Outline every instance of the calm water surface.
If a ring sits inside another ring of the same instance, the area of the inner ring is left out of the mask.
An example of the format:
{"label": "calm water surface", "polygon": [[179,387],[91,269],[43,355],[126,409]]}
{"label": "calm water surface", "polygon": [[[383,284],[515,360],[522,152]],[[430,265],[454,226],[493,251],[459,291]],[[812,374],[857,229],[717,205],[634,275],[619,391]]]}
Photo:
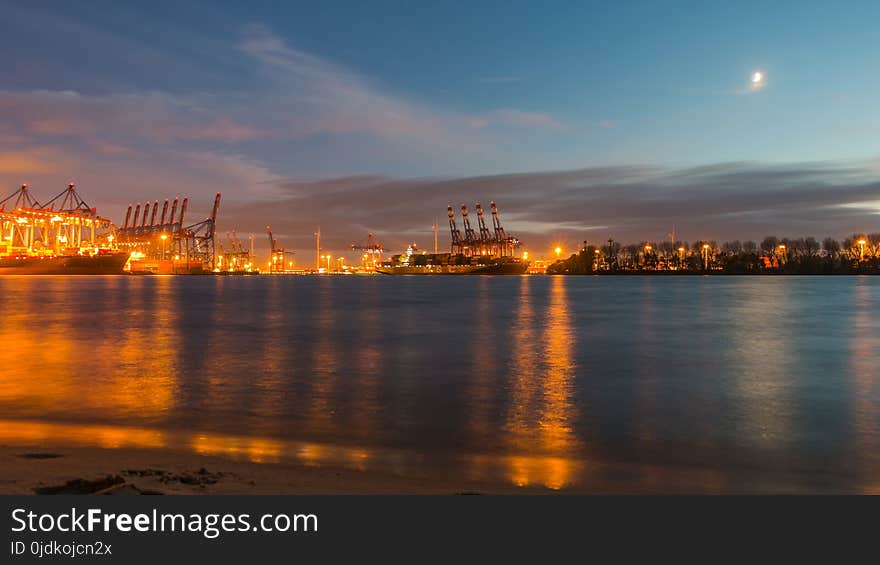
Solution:
{"label": "calm water surface", "polygon": [[61,441],[115,447],[177,448],[256,461],[295,460],[315,465],[332,464],[418,477],[445,477],[573,490],[674,491],[880,491],[880,278],[860,277],[101,277],[0,277],[2,365],[0,380],[0,443]]}

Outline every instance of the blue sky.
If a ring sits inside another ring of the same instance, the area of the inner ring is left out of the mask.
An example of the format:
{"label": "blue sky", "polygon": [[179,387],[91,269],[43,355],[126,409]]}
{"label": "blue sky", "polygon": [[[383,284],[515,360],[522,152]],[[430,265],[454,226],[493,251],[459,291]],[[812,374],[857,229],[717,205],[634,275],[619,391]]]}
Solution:
{"label": "blue sky", "polygon": [[[609,167],[653,166],[673,170],[747,161],[769,167],[824,162],[834,170],[858,164],[865,176],[876,172],[880,145],[880,50],[876,47],[880,5],[874,2],[626,2],[188,2],[131,4],[96,2],[0,2],[5,21],[0,39],[0,180],[10,191],[23,179],[53,192],[72,176],[115,212],[128,201],[190,192],[209,203],[209,192],[220,189],[231,204],[290,197],[290,183],[363,175],[403,178],[454,178]],[[766,74],[762,88],[750,88],[750,77],[757,69]],[[839,233],[851,226],[819,223],[816,227]],[[522,212],[522,222],[551,222]],[[617,230],[613,217],[601,223]]]}

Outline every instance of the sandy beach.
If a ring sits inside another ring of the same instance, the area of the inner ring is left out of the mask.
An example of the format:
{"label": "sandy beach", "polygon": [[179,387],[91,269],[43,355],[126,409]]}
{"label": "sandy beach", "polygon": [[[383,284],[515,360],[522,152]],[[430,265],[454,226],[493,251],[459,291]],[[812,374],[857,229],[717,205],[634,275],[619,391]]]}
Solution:
{"label": "sandy beach", "polygon": [[162,494],[185,495],[216,494],[296,495],[301,494],[427,494],[438,495],[479,494],[729,494],[777,493],[795,494],[804,490],[831,493],[878,493],[878,486],[870,481],[854,488],[847,482],[841,483],[821,472],[768,473],[752,469],[743,469],[738,473],[722,473],[715,469],[696,466],[649,466],[616,462],[595,463],[596,479],[586,484],[568,485],[557,488],[537,483],[518,485],[513,482],[473,480],[466,477],[442,476],[421,477],[352,467],[335,463],[309,464],[288,460],[260,462],[194,453],[185,449],[158,449],[131,447],[60,446],[49,444],[0,445],[0,494]]}
{"label": "sandy beach", "polygon": [[195,455],[186,451],[140,449],[134,448],[108,449],[93,447],[16,446],[0,446],[0,494],[113,494],[259,494],[460,494],[545,493],[554,491],[538,487],[520,487],[461,480],[423,479],[336,467],[303,465],[294,463],[257,463],[231,460],[223,457]]}

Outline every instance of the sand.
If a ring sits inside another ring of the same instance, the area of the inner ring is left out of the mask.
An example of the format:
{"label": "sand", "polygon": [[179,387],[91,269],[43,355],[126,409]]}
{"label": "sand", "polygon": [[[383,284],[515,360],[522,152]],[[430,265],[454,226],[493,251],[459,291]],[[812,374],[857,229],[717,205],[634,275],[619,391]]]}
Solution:
{"label": "sand", "polygon": [[40,490],[67,494],[76,491],[93,494],[274,494],[448,494],[479,493],[484,494],[553,492],[546,488],[483,483],[464,480],[415,478],[326,466],[311,466],[294,463],[256,463],[195,454],[189,451],[159,450],[130,448],[108,449],[93,447],[16,446],[0,446],[0,494],[37,494]]}

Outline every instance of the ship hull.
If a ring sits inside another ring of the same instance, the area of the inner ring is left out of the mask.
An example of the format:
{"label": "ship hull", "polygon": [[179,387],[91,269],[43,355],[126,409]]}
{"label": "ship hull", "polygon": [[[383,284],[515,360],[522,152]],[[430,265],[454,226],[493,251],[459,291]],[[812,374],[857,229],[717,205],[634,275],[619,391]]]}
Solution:
{"label": "ship hull", "polygon": [[376,268],[377,273],[389,275],[513,275],[521,275],[527,273],[528,263],[515,261],[488,264],[466,265],[434,265],[412,266],[397,265],[391,266],[384,265]]}
{"label": "ship hull", "polygon": [[69,256],[41,257],[5,258],[0,259],[0,275],[95,275],[124,274],[123,269],[128,259],[128,253],[113,253],[93,256],[81,256],[77,255]]}

